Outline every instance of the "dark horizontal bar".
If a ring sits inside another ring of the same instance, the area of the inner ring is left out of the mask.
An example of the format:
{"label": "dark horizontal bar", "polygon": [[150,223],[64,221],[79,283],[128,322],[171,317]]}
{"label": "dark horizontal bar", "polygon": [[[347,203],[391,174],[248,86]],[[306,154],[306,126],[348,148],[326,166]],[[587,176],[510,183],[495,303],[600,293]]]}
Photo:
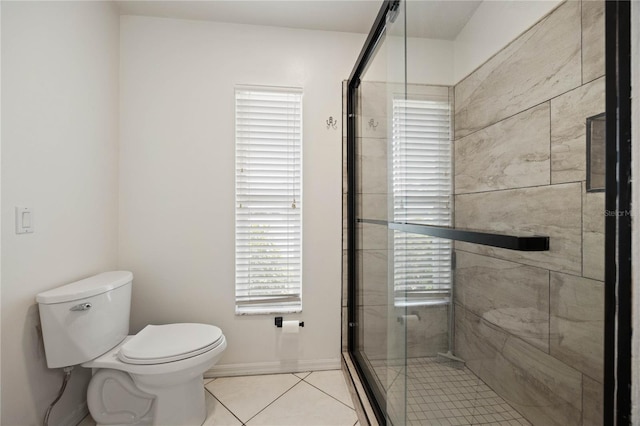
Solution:
{"label": "dark horizontal bar", "polygon": [[385,225],[390,229],[411,233],[426,235],[447,239],[484,245],[520,251],[549,251],[549,237],[545,236],[520,236],[500,234],[466,229],[456,229],[449,227],[418,224],[412,223],[390,222],[382,220],[358,219],[358,222]]}

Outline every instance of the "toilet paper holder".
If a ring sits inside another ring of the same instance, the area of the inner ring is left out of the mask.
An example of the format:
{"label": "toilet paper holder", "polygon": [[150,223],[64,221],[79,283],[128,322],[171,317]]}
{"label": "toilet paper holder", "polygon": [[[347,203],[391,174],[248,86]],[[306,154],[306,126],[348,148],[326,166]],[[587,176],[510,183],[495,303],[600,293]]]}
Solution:
{"label": "toilet paper holder", "polygon": [[[280,317],[275,317],[275,326],[279,328],[282,328],[283,324],[283,317],[279,316]],[[300,327],[304,327],[304,321],[300,321],[299,324]]]}

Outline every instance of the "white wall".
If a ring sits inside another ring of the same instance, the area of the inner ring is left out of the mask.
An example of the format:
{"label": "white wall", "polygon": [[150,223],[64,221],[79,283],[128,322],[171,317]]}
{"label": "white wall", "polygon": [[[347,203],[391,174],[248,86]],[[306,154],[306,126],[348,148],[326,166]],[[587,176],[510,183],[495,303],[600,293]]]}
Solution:
{"label": "white wall", "polygon": [[[228,347],[220,363],[228,371],[238,364],[253,370],[305,369],[314,366],[339,367],[340,348],[342,139],[340,129],[327,129],[325,122],[330,116],[341,119],[341,81],[348,76],[364,40],[364,35],[143,17],[122,16],[121,31],[119,267],[134,272],[132,329],[135,333],[145,325],[184,321],[211,323],[220,326],[228,339]],[[284,317],[306,321],[298,337],[285,342],[272,322],[275,315],[235,316],[234,305],[234,86],[240,84],[302,87],[304,91],[303,174],[303,313]]]}
{"label": "white wall", "polygon": [[[47,407],[56,395],[61,384],[62,372],[47,369],[41,339],[37,330],[39,317],[34,298],[37,293],[116,266],[117,235],[118,17],[111,2],[2,2],[2,71],[1,75],[2,131],[2,339],[2,425],[40,425]],[[85,391],[89,372],[78,369],[73,374],[65,395],[51,415],[51,425],[75,424],[84,413]],[[33,207],[36,233],[16,235],[14,231],[14,209],[16,205]]]}
{"label": "white wall", "polygon": [[488,0],[481,3],[454,41],[454,82],[457,83],[529,28],[556,7],[563,0],[526,0],[520,1]]}

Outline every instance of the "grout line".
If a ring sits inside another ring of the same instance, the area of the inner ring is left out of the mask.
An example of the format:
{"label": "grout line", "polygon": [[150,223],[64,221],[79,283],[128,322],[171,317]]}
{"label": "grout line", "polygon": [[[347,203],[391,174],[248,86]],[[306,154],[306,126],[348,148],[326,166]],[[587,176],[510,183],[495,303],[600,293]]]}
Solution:
{"label": "grout line", "polygon": [[456,197],[463,196],[480,194],[493,193],[503,192],[508,191],[523,190],[537,188],[542,188],[572,184],[581,183],[585,180],[577,180],[575,181],[561,182],[553,184],[546,184],[530,186],[518,187],[510,188],[494,189],[483,191],[469,192],[454,194]]}
{"label": "grout line", "polygon": [[221,401],[210,391],[205,387],[205,391],[207,392],[217,401],[228,411],[243,425],[245,424],[235,413]]}
{"label": "grout line", "polygon": [[580,1],[580,68],[581,84],[584,85],[584,39],[583,41],[584,35],[584,24],[583,1]]}
{"label": "grout line", "polygon": [[302,381],[316,389],[325,394],[333,399],[346,407],[347,407],[355,412],[355,410],[354,408],[349,406],[343,402],[339,400],[335,397],[322,389],[310,383],[303,379]]}
{"label": "grout line", "polygon": [[[514,117],[517,115],[543,105],[544,103],[552,101],[572,91],[580,88],[584,85],[581,77],[581,83],[574,87],[538,103],[500,119],[494,122],[489,123],[480,128],[473,130],[472,132],[458,138],[454,139],[454,142],[465,138],[469,136],[479,132],[501,122]],[[604,75],[591,80],[590,82],[600,78],[604,77]]]}
{"label": "grout line", "polygon": [[248,419],[246,423],[250,421],[258,415],[265,410],[271,405],[295,387],[301,382],[304,381],[292,373],[287,373],[298,379],[298,380],[295,384],[285,391],[275,399],[267,405],[264,407],[253,416],[249,419]]}

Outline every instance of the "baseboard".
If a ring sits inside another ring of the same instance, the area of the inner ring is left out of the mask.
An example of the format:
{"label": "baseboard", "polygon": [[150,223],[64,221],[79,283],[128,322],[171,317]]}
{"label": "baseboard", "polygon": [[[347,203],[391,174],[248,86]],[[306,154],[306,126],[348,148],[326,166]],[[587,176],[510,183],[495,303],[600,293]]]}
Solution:
{"label": "baseboard", "polygon": [[87,406],[86,401],[76,407],[73,411],[68,414],[62,419],[61,419],[59,424],[62,426],[76,426],[90,413]]}
{"label": "baseboard", "polygon": [[250,375],[288,373],[312,371],[331,370],[337,370],[341,368],[341,361],[339,357],[332,359],[302,360],[265,362],[257,363],[230,364],[216,365],[205,373],[205,378]]}

